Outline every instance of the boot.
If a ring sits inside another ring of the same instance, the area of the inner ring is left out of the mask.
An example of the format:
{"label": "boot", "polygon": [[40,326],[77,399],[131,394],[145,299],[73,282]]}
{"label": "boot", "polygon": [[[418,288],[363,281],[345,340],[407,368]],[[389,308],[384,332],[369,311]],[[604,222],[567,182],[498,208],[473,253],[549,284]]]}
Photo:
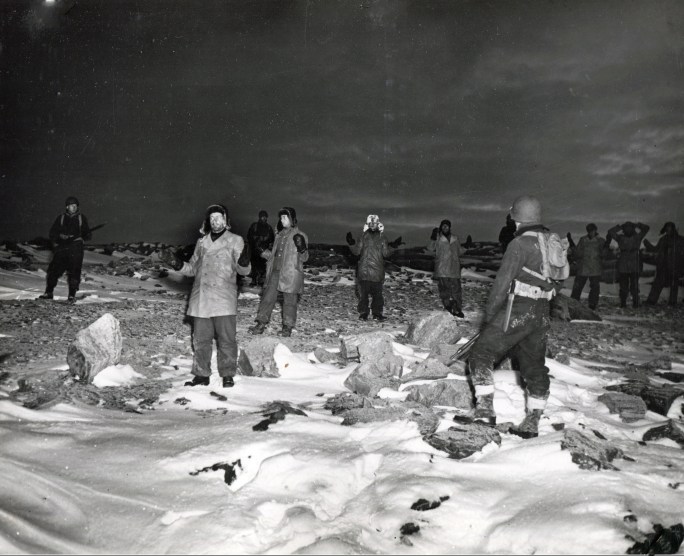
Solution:
{"label": "boot", "polygon": [[39,296],[38,299],[53,299],[53,293],[51,292],[45,292],[45,293]]}
{"label": "boot", "polygon": [[538,427],[540,419],[543,413],[542,409],[534,409],[527,412],[527,415],[517,428],[510,431],[524,439],[534,438],[538,436]]}
{"label": "boot", "polygon": [[228,377],[223,377],[222,384],[223,382],[223,388],[230,388],[234,386],[234,381],[233,377],[227,376]]}
{"label": "boot", "polygon": [[378,321],[381,322],[382,322],[388,319],[384,316],[380,314],[374,314],[373,317],[373,319]]}
{"label": "boot", "polygon": [[283,325],[282,329],[278,334],[279,336],[286,337],[290,337],[292,333],[292,327],[285,325]]}
{"label": "boot", "polygon": [[493,407],[494,393],[476,397],[476,406],[473,415],[473,421],[478,421],[487,424],[492,425],[496,424],[496,414]]}
{"label": "boot", "polygon": [[195,386],[208,386],[210,383],[210,377],[203,377],[195,375],[192,380],[193,381],[187,381],[183,384],[186,386],[194,387]]}
{"label": "boot", "polygon": [[70,303],[75,303],[76,299],[76,297],[77,289],[70,287],[69,286],[67,302]]}
{"label": "boot", "polygon": [[359,315],[359,319],[362,320],[367,321],[368,319],[368,313],[362,313]]}
{"label": "boot", "polygon": [[266,328],[266,324],[259,322],[256,323],[256,324],[248,329],[249,331],[252,335],[256,335],[263,334]]}

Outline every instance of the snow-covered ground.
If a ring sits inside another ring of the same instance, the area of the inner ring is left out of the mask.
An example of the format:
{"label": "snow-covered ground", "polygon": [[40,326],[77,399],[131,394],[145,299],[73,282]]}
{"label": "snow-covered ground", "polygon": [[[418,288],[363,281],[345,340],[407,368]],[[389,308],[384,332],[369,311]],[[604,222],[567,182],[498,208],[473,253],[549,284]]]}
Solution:
{"label": "snow-covered ground", "polygon": [[[655,523],[667,527],[684,522],[684,450],[670,439],[641,442],[644,432],[669,419],[650,411],[638,422],[625,423],[598,400],[605,386],[619,382],[622,376],[590,361],[571,360],[567,366],[550,358],[551,395],[538,438],[527,440],[503,433],[500,447],[493,443],[464,460],[455,460],[424,442],[415,422],[395,421],[344,426],[323,407],[327,397],[347,390],[342,384],[355,365],[343,368],[318,362],[312,353],[293,353],[282,343],[274,354],[281,378],[237,377],[234,389],[222,389],[215,374],[209,387],[186,388],[193,354],[171,359],[162,372],[174,385],[144,414],[113,411],[93,406],[63,403],[36,412],[10,401],[0,386],[0,553],[8,553],[413,554],[480,553],[515,554],[622,554],[652,531]],[[612,461],[617,470],[588,471],[572,462],[570,451],[561,449],[562,425],[605,438],[629,457]],[[499,421],[521,421],[525,400],[515,371],[497,371],[495,403]],[[23,299],[43,290],[44,273],[0,270],[1,299]],[[264,405],[283,400],[303,410],[306,415],[290,414],[261,432],[252,428],[264,419]],[[132,383],[140,377],[134,368],[120,366],[103,371],[99,386]],[[396,342],[394,351],[408,362],[426,356],[423,350]],[[682,425],[682,397],[671,406],[668,417]],[[435,504],[428,510],[411,509],[421,499]],[[447,411],[439,428],[449,428],[453,413]],[[99,295],[116,302],[117,293],[100,289]],[[673,362],[671,372],[684,373],[684,364]],[[67,366],[47,366],[37,371],[64,370]],[[613,286],[601,284],[607,296]]]}

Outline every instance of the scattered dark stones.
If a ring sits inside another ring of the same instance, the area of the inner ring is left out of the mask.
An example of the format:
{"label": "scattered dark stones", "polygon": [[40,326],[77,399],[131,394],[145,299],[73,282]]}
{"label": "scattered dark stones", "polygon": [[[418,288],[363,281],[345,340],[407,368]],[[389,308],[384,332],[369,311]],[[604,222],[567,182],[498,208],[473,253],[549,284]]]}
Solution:
{"label": "scattered dark stones", "polygon": [[[645,539],[641,542],[637,542],[627,550],[626,554],[674,554],[678,552],[684,538],[684,526],[681,524],[675,524],[665,529],[661,524],[654,524],[653,528],[654,532],[647,534]],[[628,539],[635,540],[629,536]]]}
{"label": "scattered dark stones", "polygon": [[421,498],[412,504],[411,509],[418,511],[427,511],[438,508],[442,503],[450,498],[449,496],[442,496],[436,501],[429,501],[425,499]]}
{"label": "scattered dark stones", "polygon": [[270,425],[284,419],[287,414],[293,414],[306,416],[306,413],[300,409],[293,407],[289,402],[283,401],[274,401],[263,408],[262,415],[267,418],[252,427],[253,431],[264,431],[268,429]]}
{"label": "scattered dark stones", "polygon": [[620,470],[610,463],[617,457],[623,457],[623,452],[618,448],[606,442],[601,442],[592,439],[588,436],[574,429],[565,429],[561,443],[561,449],[570,451],[572,460],[575,463],[582,469],[587,470]]}
{"label": "scattered dark stones", "polygon": [[225,395],[219,394],[213,391],[211,391],[210,394],[211,396],[216,398],[220,401],[227,401],[228,398]]}
{"label": "scattered dark stones", "polygon": [[228,485],[232,484],[237,477],[236,468],[242,469],[241,458],[231,463],[216,463],[212,465],[189,473],[192,476],[197,476],[198,474],[210,471],[215,471],[224,470],[224,482]]}
{"label": "scattered dark stones", "polygon": [[414,535],[420,531],[420,526],[411,522],[402,525],[400,529],[400,533],[405,536]]}

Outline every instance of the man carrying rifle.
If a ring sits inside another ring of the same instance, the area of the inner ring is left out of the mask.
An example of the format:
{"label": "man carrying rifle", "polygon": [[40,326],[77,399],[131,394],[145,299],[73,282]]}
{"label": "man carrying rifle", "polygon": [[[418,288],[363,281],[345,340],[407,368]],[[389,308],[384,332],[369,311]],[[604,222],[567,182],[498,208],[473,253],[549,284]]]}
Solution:
{"label": "man carrying rifle", "polygon": [[543,276],[544,258],[536,232],[549,232],[541,223],[541,204],[535,197],[523,196],[515,200],[511,209],[511,217],[515,222],[517,230],[504,255],[486,307],[483,327],[470,352],[469,361],[470,376],[475,390],[476,403],[473,420],[495,425],[493,368],[510,350],[515,350],[526,389],[526,417],[514,432],[525,438],[538,436],[538,425],[549,394],[549,370],[545,365],[545,356],[550,314],[549,303],[555,292],[554,283]]}

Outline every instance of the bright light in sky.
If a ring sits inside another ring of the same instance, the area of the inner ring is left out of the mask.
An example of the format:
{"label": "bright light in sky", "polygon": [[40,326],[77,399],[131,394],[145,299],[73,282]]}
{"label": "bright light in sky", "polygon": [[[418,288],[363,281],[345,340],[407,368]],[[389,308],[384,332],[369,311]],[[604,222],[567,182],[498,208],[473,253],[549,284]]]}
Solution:
{"label": "bright light in sky", "polygon": [[45,4],[51,5],[55,3],[55,0],[45,0]]}

